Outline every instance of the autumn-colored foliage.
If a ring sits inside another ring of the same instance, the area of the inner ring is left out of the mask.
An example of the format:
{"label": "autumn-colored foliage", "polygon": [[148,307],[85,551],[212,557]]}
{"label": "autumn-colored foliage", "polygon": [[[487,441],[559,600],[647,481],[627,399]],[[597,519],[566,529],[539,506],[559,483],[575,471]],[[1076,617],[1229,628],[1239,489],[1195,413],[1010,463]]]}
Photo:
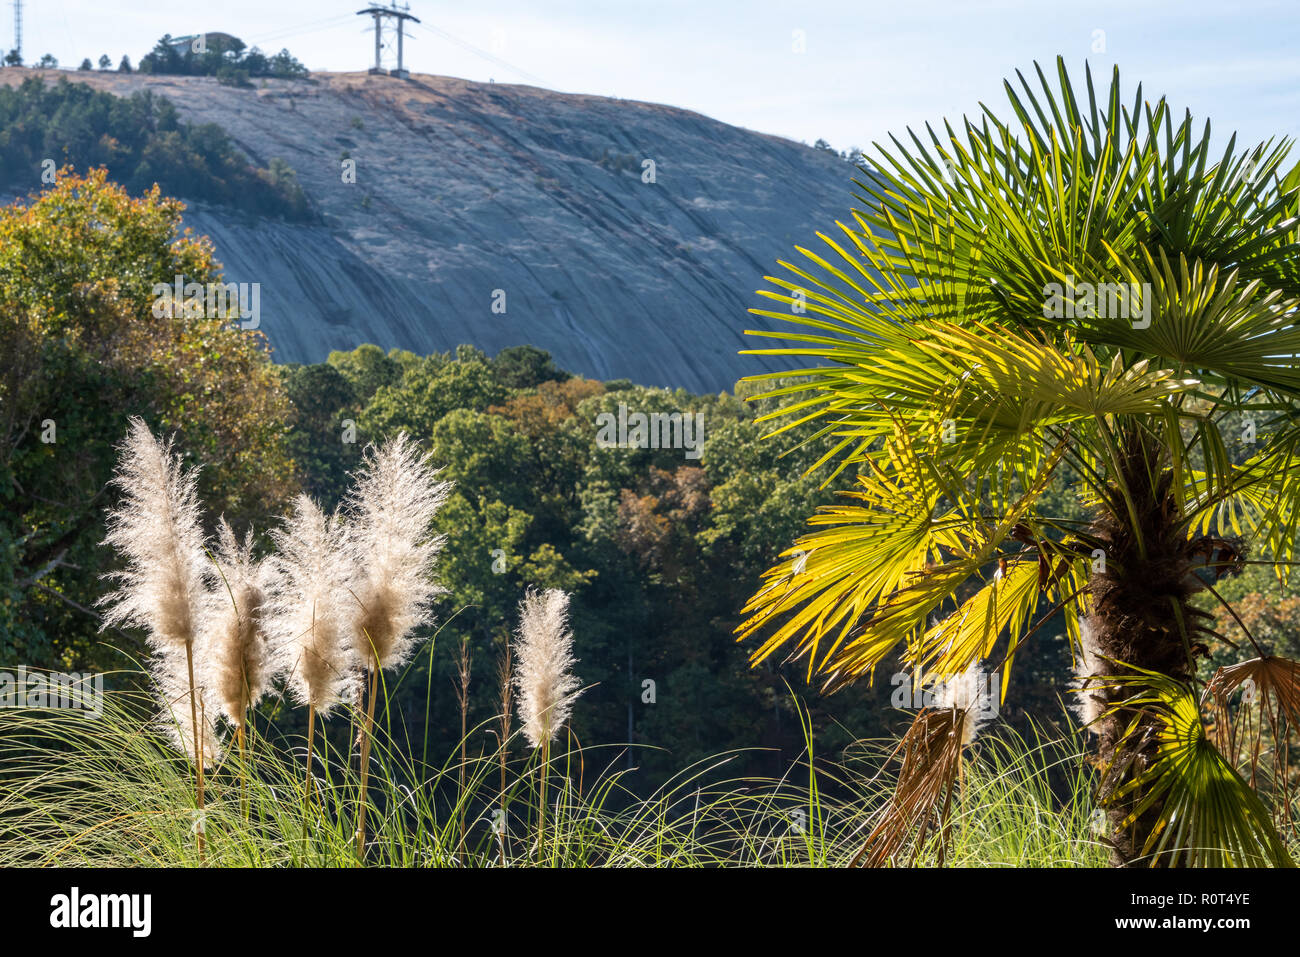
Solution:
{"label": "autumn-colored foliage", "polygon": [[[24,648],[27,640],[43,644],[60,635],[59,656],[71,663],[87,655],[97,620],[90,610],[102,561],[97,550],[114,443],[121,437],[128,414],[141,414],[158,430],[179,433],[184,447],[202,468],[200,489],[215,511],[235,521],[273,509],[294,487],[293,463],[283,449],[283,429],[290,410],[262,333],[239,329],[229,318],[154,317],[154,283],[218,281],[221,275],[210,242],[181,227],[183,204],[154,189],[135,199],[99,169],[80,175],[65,168],[48,190],[0,210],[0,501],[0,548],[5,550],[0,629],[27,659],[49,660],[51,648]],[[6,660],[17,651],[4,646]]]}

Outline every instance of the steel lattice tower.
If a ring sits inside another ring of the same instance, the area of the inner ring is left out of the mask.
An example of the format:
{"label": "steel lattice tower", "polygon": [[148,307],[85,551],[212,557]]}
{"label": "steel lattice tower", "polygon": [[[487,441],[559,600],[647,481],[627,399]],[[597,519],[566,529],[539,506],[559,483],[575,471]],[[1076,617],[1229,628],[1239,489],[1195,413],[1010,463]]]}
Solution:
{"label": "steel lattice tower", "polygon": [[[391,6],[386,7],[375,4],[361,11],[357,11],[357,15],[368,15],[374,17],[374,29],[375,59],[374,66],[369,70],[373,74],[387,74],[401,78],[409,77],[409,72],[404,67],[403,54],[404,22],[409,20],[419,24],[420,20],[409,13],[409,6],[398,9],[395,0]],[[397,68],[392,70],[385,70],[382,65],[381,47],[384,21],[394,19],[397,38]]]}

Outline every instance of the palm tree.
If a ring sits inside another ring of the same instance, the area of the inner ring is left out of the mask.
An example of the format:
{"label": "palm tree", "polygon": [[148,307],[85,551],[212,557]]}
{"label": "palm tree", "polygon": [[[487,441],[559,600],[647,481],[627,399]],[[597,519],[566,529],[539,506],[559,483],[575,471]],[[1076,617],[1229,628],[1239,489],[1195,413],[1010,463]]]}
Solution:
{"label": "palm tree", "polygon": [[[1246,713],[1233,692],[1258,689],[1260,711],[1283,737],[1300,722],[1300,665],[1271,656],[1248,635],[1218,633],[1201,604],[1218,600],[1217,578],[1240,570],[1253,550],[1285,582],[1294,551],[1300,482],[1300,330],[1296,323],[1300,276],[1300,166],[1285,169],[1289,140],[1212,153],[1209,123],[1197,132],[1188,113],[1178,124],[1167,102],[1122,101],[1118,69],[1100,102],[1089,70],[1082,101],[1058,57],[1056,85],[1036,65],[1037,83],[1004,84],[1015,120],[1004,123],[992,112],[881,147],[875,171],[861,167],[859,209],[770,283],[760,294],[785,308],[752,312],[795,324],[795,331],[752,331],[790,344],[753,353],[802,357],[814,364],[786,379],[765,375],[774,435],[797,428],[829,447],[817,464],[830,481],[857,473],[844,502],[821,510],[746,606],[740,637],[763,633],[755,663],[781,650],[832,689],[899,664],[912,679],[994,673],[1000,703],[1016,656],[1031,650],[1045,623],[1062,621],[1076,662],[1078,709],[1095,738],[1103,828],[1117,864],[1291,864],[1284,842],[1292,804],[1282,751],[1270,779],[1239,773],[1234,716]],[[923,709],[902,741],[899,786],[863,849],[867,863],[888,863],[942,822],[976,718],[969,702]],[[1255,657],[1201,680],[1201,658],[1224,645],[1251,650]],[[1078,497],[1084,520],[1054,513],[1062,489]]]}

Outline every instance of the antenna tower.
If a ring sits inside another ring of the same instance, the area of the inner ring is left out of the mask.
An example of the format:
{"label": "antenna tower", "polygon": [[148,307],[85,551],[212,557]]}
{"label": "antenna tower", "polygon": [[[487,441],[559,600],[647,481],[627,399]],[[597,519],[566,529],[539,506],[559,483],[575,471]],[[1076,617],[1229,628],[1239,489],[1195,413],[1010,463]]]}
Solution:
{"label": "antenna tower", "polygon": [[[403,51],[404,25],[407,20],[419,23],[419,19],[409,13],[409,4],[404,4],[400,9],[395,0],[388,6],[373,4],[365,9],[357,11],[357,15],[367,15],[374,18],[374,64],[369,71],[372,74],[386,74],[400,78],[409,78],[409,72],[404,68]],[[383,67],[382,46],[382,38],[385,29],[394,30],[397,38],[396,53],[397,63],[395,69],[387,70]]]}

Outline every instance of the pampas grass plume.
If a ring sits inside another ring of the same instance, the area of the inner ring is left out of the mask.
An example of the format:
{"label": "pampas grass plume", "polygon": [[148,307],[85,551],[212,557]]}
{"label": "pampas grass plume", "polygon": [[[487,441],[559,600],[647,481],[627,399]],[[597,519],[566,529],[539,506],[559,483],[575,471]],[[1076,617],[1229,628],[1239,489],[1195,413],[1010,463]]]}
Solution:
{"label": "pampas grass plume", "polygon": [[518,691],[518,705],[525,735],[534,748],[550,743],[569,718],[573,703],[579,693],[579,682],[571,670],[576,661],[572,653],[573,635],[568,622],[569,595],[557,588],[541,592],[530,588],[520,606],[520,617],[515,652],[516,667],[515,684]]}
{"label": "pampas grass plume", "polygon": [[[125,569],[110,576],[119,586],[100,601],[106,609],[102,626],[127,625],[143,627],[152,651],[151,669],[163,703],[162,724],[196,769],[196,805],[201,815],[204,807],[204,768],[220,759],[220,749],[202,683],[194,666],[195,644],[213,607],[205,577],[208,571],[196,489],[197,469],[184,469],[179,455],[173,452],[174,439],[158,442],[140,417],[131,417],[114,481],[123,493],[120,503],[108,513],[106,539],[125,559]],[[200,860],[204,861],[204,837],[201,829],[196,833]]]}
{"label": "pampas grass plume", "polygon": [[371,672],[398,666],[405,661],[414,645],[413,630],[428,619],[432,599],[443,591],[432,579],[433,568],[446,536],[430,536],[431,523],[450,493],[451,483],[436,481],[437,472],[406,433],[402,433],[378,448],[369,446],[345,506],[348,520],[346,551],[354,570],[348,590],[353,601],[352,637],[365,669]]}
{"label": "pampas grass plume", "polygon": [[983,726],[990,720],[991,702],[985,675],[975,663],[964,672],[937,684],[934,690],[936,707],[951,710],[960,715],[963,746],[974,742]]}
{"label": "pampas grass plume", "polygon": [[[160,711],[155,725],[178,751],[194,763],[196,754],[201,753],[204,769],[210,769],[220,763],[224,754],[224,748],[216,726],[218,707],[215,702],[215,695],[205,683],[196,679],[195,693],[196,703],[194,710],[190,708],[188,670],[184,650],[167,647],[154,658],[151,669],[156,685]],[[196,723],[201,731],[196,747],[194,728]]]}
{"label": "pampas grass plume", "polygon": [[284,675],[291,697],[324,717],[337,705],[355,697],[357,660],[347,632],[349,617],[345,588],[347,573],[337,516],[326,516],[311,498],[302,494],[295,500],[291,516],[272,535],[278,551],[270,560],[273,581],[266,609],[266,625],[275,661],[275,671]]}
{"label": "pampas grass plume", "polygon": [[272,672],[264,619],[270,567],[252,556],[253,536],[250,530],[241,544],[224,518],[220,522],[212,572],[213,611],[204,630],[200,656],[205,686],[211,688],[215,705],[238,729],[244,726],[248,713],[268,690]]}
{"label": "pampas grass plume", "polygon": [[107,576],[119,586],[99,602],[105,608],[103,626],[141,626],[154,652],[193,645],[207,609],[208,594],[205,579],[207,564],[196,489],[197,470],[184,470],[170,440],[160,444],[140,418],[131,417],[114,481],[123,493],[120,503],[108,513],[108,533],[104,542],[115,548],[125,561],[125,569]]}

